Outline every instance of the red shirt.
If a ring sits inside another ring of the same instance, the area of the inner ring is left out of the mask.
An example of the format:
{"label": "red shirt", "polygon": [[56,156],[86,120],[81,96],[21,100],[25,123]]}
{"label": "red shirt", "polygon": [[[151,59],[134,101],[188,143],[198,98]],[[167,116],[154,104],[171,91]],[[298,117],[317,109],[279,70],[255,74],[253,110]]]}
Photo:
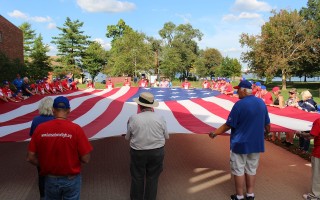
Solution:
{"label": "red shirt", "polygon": [[29,144],[28,150],[37,154],[41,170],[40,174],[44,176],[49,174],[59,176],[75,175],[80,173],[81,169],[81,162],[79,157],[87,154],[91,152],[93,148],[89,142],[82,128],[78,125],[72,122],[67,120],[62,120],[56,119],[41,124],[37,127],[33,135]]}
{"label": "red shirt", "polygon": [[210,88],[210,83],[206,81],[202,83],[202,87],[205,88]]}
{"label": "red shirt", "polygon": [[141,79],[138,83],[139,87],[147,87],[148,85],[148,81],[144,79]]}
{"label": "red shirt", "polygon": [[107,82],[106,84],[106,88],[109,89],[110,89],[114,88],[114,84],[111,82]]}
{"label": "red shirt", "polygon": [[266,105],[273,104],[273,98],[271,93],[269,92],[265,93],[267,94],[261,96],[261,98],[265,103]]}
{"label": "red shirt", "polygon": [[315,158],[320,158],[320,118],[318,118],[318,119],[314,121],[312,128],[310,132],[311,135],[314,136],[314,147],[312,152],[312,156],[317,157]]}
{"label": "red shirt", "polygon": [[10,98],[13,98],[13,93],[10,88],[8,88],[4,87],[3,89],[2,87],[2,93],[6,96]]}
{"label": "red shirt", "polygon": [[131,86],[131,82],[127,81],[126,80],[123,84],[123,86]]}
{"label": "red shirt", "polygon": [[189,89],[191,85],[190,82],[183,82],[181,87],[185,89]]}

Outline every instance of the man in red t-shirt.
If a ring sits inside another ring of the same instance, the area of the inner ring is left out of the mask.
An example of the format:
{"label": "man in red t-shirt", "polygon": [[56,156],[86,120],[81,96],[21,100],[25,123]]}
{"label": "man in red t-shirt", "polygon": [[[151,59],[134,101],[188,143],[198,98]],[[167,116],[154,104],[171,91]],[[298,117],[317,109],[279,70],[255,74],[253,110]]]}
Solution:
{"label": "man in red t-shirt", "polygon": [[211,87],[210,84],[211,83],[206,80],[208,79],[204,79],[203,83],[202,84],[202,88],[207,89]]}
{"label": "man in red t-shirt", "polygon": [[143,75],[141,78],[141,80],[139,80],[138,85],[140,87],[148,87],[148,82]]}
{"label": "man in red t-shirt", "polygon": [[60,96],[54,99],[53,108],[53,112],[55,119],[41,124],[35,129],[28,147],[27,161],[35,165],[40,167],[40,175],[45,176],[45,196],[49,199],[80,199],[81,179],[81,163],[88,163],[90,159],[90,153],[93,149],[81,127],[71,121],[67,120],[67,117],[70,112],[70,106],[69,101],[66,97]]}
{"label": "man in red t-shirt", "polygon": [[273,104],[273,98],[271,93],[266,90],[266,86],[262,85],[261,86],[261,98],[265,103],[267,105]]}
{"label": "man in red t-shirt", "polygon": [[106,84],[106,88],[109,89],[113,89],[114,87],[114,85],[110,78],[109,78],[107,83]]}
{"label": "man in red t-shirt", "polygon": [[189,83],[187,78],[185,78],[185,80],[182,84],[181,87],[185,89],[190,89],[191,85],[190,81]]}
{"label": "man in red t-shirt", "polygon": [[3,81],[3,84],[2,93],[6,98],[8,100],[12,102],[20,102],[20,100],[18,100],[15,98],[13,93],[10,88],[9,83],[8,81]]}
{"label": "man in red t-shirt", "polygon": [[124,81],[123,86],[131,86],[131,82],[129,81],[127,77],[126,77]]}
{"label": "man in red t-shirt", "polygon": [[304,200],[305,199],[320,199],[320,117],[313,122],[313,125],[310,132],[311,133],[305,132],[300,132],[296,134],[300,137],[303,137],[307,139],[314,139],[314,147],[312,153],[311,161],[312,167],[312,175],[311,192],[303,195]]}

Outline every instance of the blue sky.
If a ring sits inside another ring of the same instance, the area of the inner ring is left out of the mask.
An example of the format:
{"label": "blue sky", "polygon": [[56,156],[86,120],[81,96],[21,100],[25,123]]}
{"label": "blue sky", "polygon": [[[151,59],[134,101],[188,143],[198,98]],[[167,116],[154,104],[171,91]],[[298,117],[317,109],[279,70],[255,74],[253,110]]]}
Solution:
{"label": "blue sky", "polygon": [[130,0],[126,1],[118,0],[0,0],[0,14],[17,26],[21,25],[24,22],[29,22],[37,34],[42,34],[44,39],[44,43],[50,46],[50,55],[55,55],[56,51],[56,47],[51,43],[52,37],[56,36],[60,33],[56,27],[62,27],[67,17],[70,17],[72,21],[77,20],[84,22],[82,29],[86,35],[90,35],[92,40],[99,41],[106,49],[110,49],[110,39],[105,37],[107,25],[116,25],[119,19],[123,19],[129,26],[136,30],[146,33],[147,35],[159,38],[158,31],[163,28],[164,23],[171,21],[177,25],[182,24],[189,23],[195,28],[200,30],[204,35],[201,41],[198,43],[201,49],[210,48],[216,48],[225,56],[239,59],[242,51],[244,51],[239,44],[239,37],[241,33],[259,34],[262,26],[270,16],[270,11],[273,9],[277,10],[284,9],[292,10],[307,6],[307,0],[226,0],[222,1],[214,0],[160,0],[156,1],[146,0]]}

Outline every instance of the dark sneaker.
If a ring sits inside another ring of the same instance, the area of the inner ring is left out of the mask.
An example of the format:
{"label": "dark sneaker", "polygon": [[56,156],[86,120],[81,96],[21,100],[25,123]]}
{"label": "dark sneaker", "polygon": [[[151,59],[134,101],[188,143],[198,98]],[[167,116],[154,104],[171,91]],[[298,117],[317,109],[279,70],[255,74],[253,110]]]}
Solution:
{"label": "dark sneaker", "polygon": [[238,199],[236,194],[230,196],[231,200],[244,200],[244,198]]}
{"label": "dark sneaker", "polygon": [[256,198],[251,196],[248,197],[247,195],[246,200],[254,200]]}

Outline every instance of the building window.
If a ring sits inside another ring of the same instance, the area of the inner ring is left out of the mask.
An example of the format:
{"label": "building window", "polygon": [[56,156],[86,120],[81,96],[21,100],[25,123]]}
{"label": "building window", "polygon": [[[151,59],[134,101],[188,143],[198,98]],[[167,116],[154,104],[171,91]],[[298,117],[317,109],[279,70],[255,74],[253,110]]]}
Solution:
{"label": "building window", "polygon": [[0,43],[1,43],[3,39],[2,34],[2,32],[0,32]]}

